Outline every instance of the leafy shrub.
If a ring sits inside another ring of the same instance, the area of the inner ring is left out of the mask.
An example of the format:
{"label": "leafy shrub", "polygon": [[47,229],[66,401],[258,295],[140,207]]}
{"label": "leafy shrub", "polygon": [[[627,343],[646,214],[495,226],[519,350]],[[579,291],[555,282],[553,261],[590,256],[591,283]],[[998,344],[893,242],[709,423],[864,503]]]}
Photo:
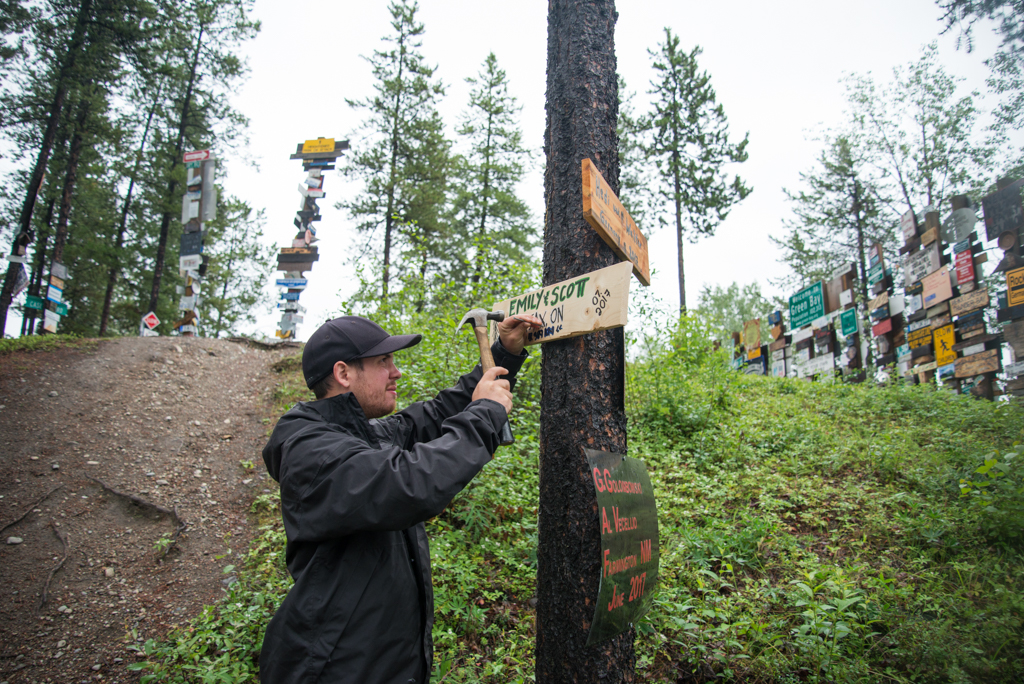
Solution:
{"label": "leafy shrub", "polygon": [[1019,540],[1024,532],[1024,466],[1021,457],[1024,453],[1024,445],[1017,444],[1001,454],[997,451],[987,455],[983,464],[974,470],[973,474],[960,480],[960,495],[979,511],[985,528],[991,536],[1006,540]]}

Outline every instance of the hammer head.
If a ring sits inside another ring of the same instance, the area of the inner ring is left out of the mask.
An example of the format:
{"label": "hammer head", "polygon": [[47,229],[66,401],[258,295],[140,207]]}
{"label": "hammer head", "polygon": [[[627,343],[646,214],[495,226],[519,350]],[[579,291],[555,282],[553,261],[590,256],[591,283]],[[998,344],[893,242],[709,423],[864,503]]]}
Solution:
{"label": "hammer head", "polygon": [[505,315],[504,310],[499,310],[491,312],[481,308],[478,308],[468,311],[458,325],[459,329],[465,324],[469,323],[474,327],[486,327],[488,319],[498,322],[504,321]]}

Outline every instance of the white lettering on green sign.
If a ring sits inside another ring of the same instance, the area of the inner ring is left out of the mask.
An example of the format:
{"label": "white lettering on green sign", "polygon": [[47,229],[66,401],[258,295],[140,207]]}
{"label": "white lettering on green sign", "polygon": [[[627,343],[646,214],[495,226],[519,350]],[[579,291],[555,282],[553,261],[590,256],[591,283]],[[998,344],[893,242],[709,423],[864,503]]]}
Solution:
{"label": "white lettering on green sign", "polygon": [[818,282],[790,297],[790,325],[794,330],[810,324],[815,320],[825,315],[825,306],[822,283]]}

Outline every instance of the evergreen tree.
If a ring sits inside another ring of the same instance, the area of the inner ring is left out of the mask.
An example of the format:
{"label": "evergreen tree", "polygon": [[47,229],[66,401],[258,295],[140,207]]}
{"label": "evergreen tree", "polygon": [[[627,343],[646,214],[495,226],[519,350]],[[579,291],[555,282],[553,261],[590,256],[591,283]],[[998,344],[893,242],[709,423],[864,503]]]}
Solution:
{"label": "evergreen tree", "polygon": [[617,130],[619,145],[620,171],[620,201],[643,232],[652,199],[650,190],[651,182],[650,166],[644,150],[646,129],[643,116],[636,115],[633,100],[636,94],[628,90],[625,81],[620,75],[618,79],[619,105],[619,115],[617,119]]}
{"label": "evergreen tree", "polygon": [[736,281],[725,287],[718,285],[704,285],[699,293],[697,309],[703,317],[726,334],[743,330],[743,323],[758,318],[766,325],[766,318],[776,307],[764,296],[758,283],[755,281],[741,287]]}
{"label": "evergreen tree", "polygon": [[653,136],[643,149],[656,165],[654,196],[667,204],[655,206],[655,215],[662,225],[673,223],[677,238],[680,311],[686,310],[683,240],[685,234],[694,243],[701,235],[713,235],[717,227],[727,216],[732,206],[746,197],[752,190],[738,176],[728,177],[723,168],[726,164],[744,162],[747,158],[748,135],[738,144],[730,143],[727,118],[722,105],[716,103],[716,95],[707,72],[699,72],[697,60],[702,51],[698,46],[689,53],[679,50],[679,38],[665,28],[666,41],[655,51],[650,51],[656,76],[652,81],[653,113],[647,121]]}
{"label": "evergreen tree", "polygon": [[368,60],[372,67],[376,94],[363,100],[348,100],[349,106],[366,111],[363,127],[365,145],[356,144],[343,171],[347,177],[363,181],[362,191],[352,200],[338,203],[357,223],[357,228],[367,239],[367,247],[352,258],[356,262],[371,248],[382,242],[380,269],[381,300],[387,300],[397,254],[411,257],[413,270],[425,277],[432,255],[436,255],[445,235],[440,219],[446,200],[446,184],[451,165],[450,144],[446,139],[436,103],[444,93],[444,86],[434,79],[435,68],[427,65],[419,51],[425,27],[416,20],[417,2],[395,0],[389,5],[393,34],[382,39],[391,45],[390,49],[375,51]]}
{"label": "evergreen tree", "polygon": [[466,78],[473,86],[468,107],[457,130],[468,149],[457,167],[457,179],[454,190],[453,211],[455,229],[463,239],[455,245],[461,252],[450,256],[454,279],[474,284],[487,283],[500,276],[501,265],[529,260],[535,246],[536,229],[531,223],[529,209],[516,192],[531,154],[523,145],[517,118],[521,108],[509,92],[506,72],[499,67],[495,55],[490,52],[476,78]]}

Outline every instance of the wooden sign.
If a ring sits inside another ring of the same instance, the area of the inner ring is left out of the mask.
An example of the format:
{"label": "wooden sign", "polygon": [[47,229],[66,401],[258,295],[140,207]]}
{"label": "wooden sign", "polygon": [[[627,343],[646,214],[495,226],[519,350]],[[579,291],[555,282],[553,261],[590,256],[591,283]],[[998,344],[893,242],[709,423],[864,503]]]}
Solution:
{"label": "wooden sign", "polygon": [[989,299],[987,287],[963,295],[950,301],[950,314],[954,316],[959,316],[988,305]]}
{"label": "wooden sign", "polygon": [[874,337],[878,337],[892,331],[892,318],[887,318],[872,327],[872,333]]}
{"label": "wooden sign", "polygon": [[335,138],[319,138],[315,140],[307,140],[302,144],[301,153],[312,153],[333,152],[335,148]]}
{"label": "wooden sign", "polygon": [[[754,319],[744,323],[743,330],[743,335],[744,345],[748,352],[748,358],[755,358],[760,355],[761,340],[760,323],[760,319]],[[750,356],[750,353],[756,348],[758,351],[756,356]]]}
{"label": "wooden sign", "polygon": [[1024,212],[1021,201],[1021,186],[1024,185],[1024,180],[1017,180],[1008,186],[983,198],[982,202],[984,214],[987,240],[996,240],[1002,233],[1009,232],[1017,233],[1024,223]]}
{"label": "wooden sign", "polygon": [[924,287],[923,292],[923,302],[925,307],[932,307],[953,297],[948,267],[943,266],[936,271],[924,277],[922,281]]}
{"label": "wooden sign", "polygon": [[977,375],[990,372],[998,371],[1000,362],[998,354],[998,350],[993,349],[977,354],[957,359],[955,369],[955,377],[960,378],[971,377]]}
{"label": "wooden sign", "polygon": [[936,317],[930,320],[930,327],[933,331],[937,329],[945,326],[951,324],[952,320],[950,314],[946,313]]}
{"label": "wooden sign", "polygon": [[932,332],[931,328],[926,326],[926,327],[911,331],[907,336],[907,344],[912,350],[932,343]]}
{"label": "wooden sign", "polygon": [[914,238],[917,232],[915,216],[913,210],[909,210],[901,216],[900,226],[904,240],[910,240]]}
{"label": "wooden sign", "polygon": [[657,592],[660,556],[657,510],[653,489],[645,464],[639,460],[608,452],[584,449],[594,484],[601,534],[601,576],[594,617],[587,640],[588,647],[627,631],[650,609]]}
{"label": "wooden sign", "polygon": [[957,358],[957,353],[953,348],[955,341],[954,325],[951,324],[938,328],[934,332],[934,349],[937,365],[944,366],[955,362]]}
{"label": "wooden sign", "polygon": [[1024,359],[1024,320],[1018,320],[1006,324],[1003,328],[1004,339],[1010,346],[1013,350],[1016,358]]}
{"label": "wooden sign", "polygon": [[920,280],[929,274],[934,272],[939,269],[941,265],[940,254],[938,247],[938,243],[933,243],[922,250],[909,255],[904,261],[903,267],[905,276],[905,280],[907,284],[912,284]]}
{"label": "wooden sign", "polygon": [[1011,307],[1024,304],[1024,268],[1020,268],[1007,272],[1006,275],[1008,306]]}
{"label": "wooden sign", "polygon": [[955,266],[957,281],[960,285],[973,282],[975,278],[975,273],[973,256],[970,251],[966,251],[955,254]]}
{"label": "wooden sign", "polygon": [[889,302],[889,296],[888,292],[884,292],[869,303],[869,311],[872,311],[888,304]]}
{"label": "wooden sign", "polygon": [[[527,345],[579,336],[602,330],[624,326],[627,320],[630,277],[633,266],[628,262],[622,262],[583,276],[540,288],[494,304],[492,310],[504,310],[509,317],[524,314],[534,315],[541,319],[544,328],[528,334]],[[491,335],[492,342],[497,338],[497,326],[492,326]]]}
{"label": "wooden sign", "polygon": [[583,213],[584,217],[612,249],[621,257],[634,265],[634,272],[644,286],[650,286],[650,275],[647,239],[641,232],[591,160],[585,158],[582,162],[582,179]]}
{"label": "wooden sign", "polygon": [[933,227],[925,232],[921,237],[921,241],[922,245],[928,245],[934,242],[938,239],[938,232],[939,232],[937,227]]}

